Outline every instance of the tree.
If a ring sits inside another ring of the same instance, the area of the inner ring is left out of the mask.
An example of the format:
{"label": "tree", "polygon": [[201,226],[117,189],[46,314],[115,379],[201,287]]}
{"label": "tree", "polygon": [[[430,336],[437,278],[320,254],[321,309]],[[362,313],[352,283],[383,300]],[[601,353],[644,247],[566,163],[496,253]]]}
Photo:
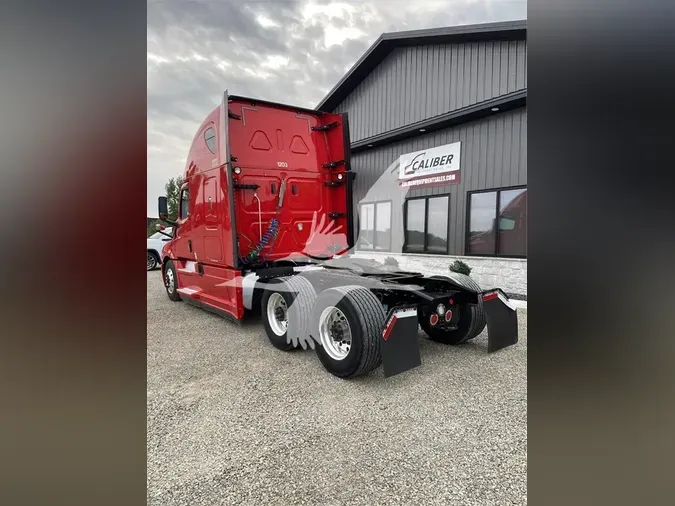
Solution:
{"label": "tree", "polygon": [[155,225],[161,221],[157,220],[153,220],[149,223],[147,231],[147,237],[149,237],[155,233],[156,233],[156,230]]}
{"label": "tree", "polygon": [[167,200],[168,216],[169,221],[175,221],[178,214],[178,210],[180,193],[180,189],[183,183],[182,175],[175,178],[170,178],[165,187]]}

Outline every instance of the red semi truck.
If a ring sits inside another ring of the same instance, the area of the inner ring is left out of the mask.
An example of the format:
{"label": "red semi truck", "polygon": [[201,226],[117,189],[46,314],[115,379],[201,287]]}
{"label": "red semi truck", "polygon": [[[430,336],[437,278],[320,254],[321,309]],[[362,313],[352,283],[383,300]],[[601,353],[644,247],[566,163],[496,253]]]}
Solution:
{"label": "red semi truck", "polygon": [[168,220],[166,197],[159,197],[159,217],[173,227],[172,238],[164,248],[160,268],[169,299],[185,301],[239,322],[252,312],[260,312],[270,344],[283,351],[313,348],[327,371],[343,379],[365,374],[382,364],[387,377],[420,365],[418,326],[434,341],[452,345],[468,342],[488,327],[488,353],[518,342],[516,310],[501,289],[482,290],[470,277],[454,273],[442,277],[395,270],[374,262],[352,258],[349,253],[354,244],[354,213],[347,114],[333,114],[238,96],[231,96],[225,91],[221,105],[206,118],[195,135],[187,158],[176,223]]}

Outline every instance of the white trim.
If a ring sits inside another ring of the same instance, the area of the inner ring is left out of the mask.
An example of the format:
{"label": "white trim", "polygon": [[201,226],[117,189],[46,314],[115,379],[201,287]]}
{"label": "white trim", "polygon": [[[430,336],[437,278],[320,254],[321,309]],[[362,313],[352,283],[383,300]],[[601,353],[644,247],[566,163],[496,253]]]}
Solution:
{"label": "white trim", "polygon": [[361,249],[355,249],[354,254],[357,255],[360,253],[369,254],[378,254],[384,256],[398,255],[415,258],[459,259],[474,260],[489,260],[487,261],[495,260],[504,261],[527,262],[527,258],[500,257],[492,256],[471,256],[447,254],[439,255],[441,254],[429,254],[402,252]]}
{"label": "white trim", "polygon": [[318,270],[322,270],[324,269],[322,266],[318,265],[305,265],[303,266],[298,266],[293,268],[295,273],[296,272],[301,272]]}
{"label": "white trim", "polygon": [[188,295],[192,295],[196,293],[198,293],[202,290],[198,290],[187,287],[183,288],[179,288],[177,291],[183,294]]}
{"label": "white trim", "polygon": [[409,317],[417,316],[417,310],[413,308],[413,309],[402,310],[394,313],[393,317],[394,316],[398,319]]}
{"label": "white trim", "polygon": [[513,310],[516,310],[516,307],[512,304],[508,298],[504,296],[501,292],[498,292],[498,298],[508,307]]}

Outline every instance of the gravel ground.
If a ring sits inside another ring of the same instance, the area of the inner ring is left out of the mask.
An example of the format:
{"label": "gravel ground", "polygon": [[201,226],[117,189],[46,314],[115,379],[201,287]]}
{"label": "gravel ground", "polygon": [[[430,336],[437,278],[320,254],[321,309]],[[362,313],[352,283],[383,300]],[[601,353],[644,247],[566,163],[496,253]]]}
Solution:
{"label": "gravel ground", "polygon": [[259,320],[238,325],[182,302],[171,302],[164,292],[159,271],[148,272],[147,294],[148,368],[147,401],[148,505],[285,505],[298,504],[343,505],[491,505],[526,504],[527,464],[527,309],[519,309],[520,343],[488,356],[485,333],[466,345],[453,348],[422,339],[422,366],[385,381],[381,368],[364,377],[348,381],[337,379],[324,370],[312,350],[283,353],[270,345]]}

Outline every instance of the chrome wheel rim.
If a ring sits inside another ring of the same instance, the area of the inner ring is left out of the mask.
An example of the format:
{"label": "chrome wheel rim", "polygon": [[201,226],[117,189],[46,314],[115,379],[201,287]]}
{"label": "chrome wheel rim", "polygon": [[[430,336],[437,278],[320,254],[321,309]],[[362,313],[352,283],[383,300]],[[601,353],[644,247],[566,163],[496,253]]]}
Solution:
{"label": "chrome wheel rim", "polygon": [[155,257],[151,254],[149,252],[147,255],[147,270],[150,270],[155,267],[156,263]]}
{"label": "chrome wheel rim", "polygon": [[271,329],[278,336],[282,336],[287,332],[288,322],[288,316],[287,318],[288,309],[285,301],[282,295],[278,293],[274,293],[268,298],[267,309],[267,319]]}
{"label": "chrome wheel rim", "polygon": [[352,335],[349,323],[343,312],[335,306],[329,306],[323,310],[319,318],[319,335],[321,344],[328,355],[336,361],[340,361],[346,358],[351,348],[352,342]]}
{"label": "chrome wheel rim", "polygon": [[175,281],[173,272],[170,268],[166,270],[165,279],[165,285],[169,293],[173,293],[175,288]]}

